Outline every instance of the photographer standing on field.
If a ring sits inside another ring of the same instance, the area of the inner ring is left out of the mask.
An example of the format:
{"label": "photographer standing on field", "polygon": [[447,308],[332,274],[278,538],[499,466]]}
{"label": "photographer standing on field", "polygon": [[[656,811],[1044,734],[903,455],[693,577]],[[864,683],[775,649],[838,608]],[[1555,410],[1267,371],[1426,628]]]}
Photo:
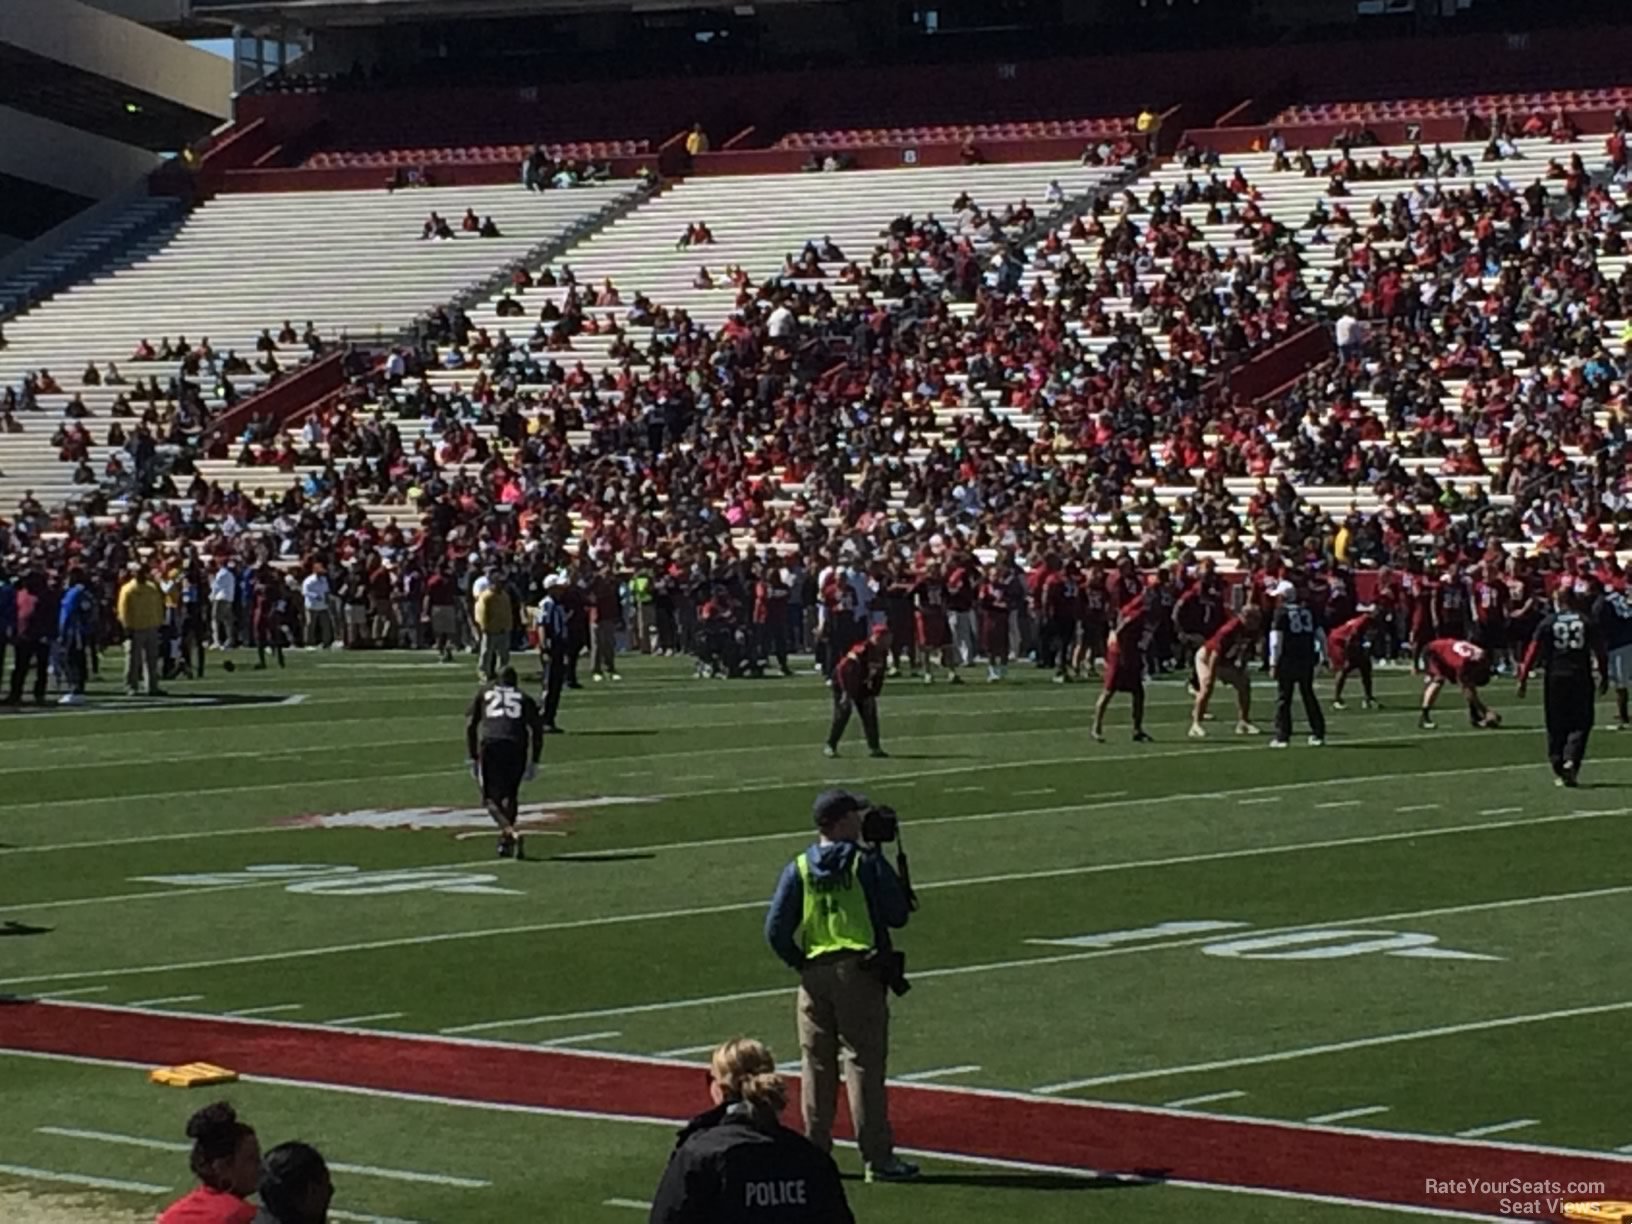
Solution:
{"label": "photographer standing on field", "polygon": [[893,950],[889,931],[906,926],[912,909],[911,889],[881,853],[881,843],[896,839],[896,821],[889,809],[875,809],[864,796],[836,788],[819,794],[812,809],[819,838],[782,871],[764,926],[767,940],[780,957],[801,975],[796,1012],[802,1056],[802,1110],[807,1137],[821,1150],[830,1152],[837,1097],[840,1046],[846,1055],[846,1090],[868,1181],[901,1181],[914,1179],[920,1170],[896,1155],[887,1111],[886,1078],[889,1020],[887,990],[906,991],[901,956]]}

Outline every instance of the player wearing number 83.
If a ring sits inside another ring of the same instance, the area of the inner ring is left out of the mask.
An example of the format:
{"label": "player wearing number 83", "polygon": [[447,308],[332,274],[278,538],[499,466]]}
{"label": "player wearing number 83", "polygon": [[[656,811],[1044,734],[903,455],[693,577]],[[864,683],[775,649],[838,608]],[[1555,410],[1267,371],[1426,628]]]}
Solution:
{"label": "player wearing number 83", "polygon": [[1312,686],[1318,660],[1325,652],[1324,634],[1306,600],[1304,580],[1301,575],[1292,582],[1283,582],[1278,591],[1281,601],[1272,622],[1269,640],[1270,660],[1277,687],[1274,748],[1286,748],[1290,740],[1292,721],[1292,699],[1295,692],[1300,694],[1310,728],[1309,744],[1319,746],[1325,742],[1325,715]]}
{"label": "player wearing number 83", "polygon": [[1561,586],[1555,594],[1555,608],[1539,622],[1518,673],[1518,696],[1524,698],[1530,673],[1539,665],[1544,673],[1544,711],[1549,758],[1558,786],[1575,787],[1594,720],[1595,697],[1592,673],[1595,660],[1600,678],[1597,694],[1607,692],[1609,680],[1608,662],[1602,637],[1584,615],[1581,597],[1569,586]]}
{"label": "player wearing number 83", "polygon": [[466,731],[468,767],[481,786],[484,805],[500,829],[498,856],[524,858],[522,838],[517,826],[520,783],[533,780],[542,750],[544,726],[538,702],[519,690],[516,669],[505,667],[496,683],[479,691],[468,710]]}

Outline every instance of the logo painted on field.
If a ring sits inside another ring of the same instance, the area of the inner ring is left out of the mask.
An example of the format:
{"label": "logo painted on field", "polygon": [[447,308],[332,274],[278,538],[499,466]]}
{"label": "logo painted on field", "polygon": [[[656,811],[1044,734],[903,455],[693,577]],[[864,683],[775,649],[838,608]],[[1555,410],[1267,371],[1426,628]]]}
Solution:
{"label": "logo painted on field", "polygon": [[[1201,944],[1202,954],[1229,959],[1280,961],[1333,960],[1365,955],[1381,955],[1417,959],[1474,961],[1501,961],[1501,957],[1440,947],[1438,937],[1428,933],[1367,929],[1320,928],[1303,930],[1280,931],[1258,936],[1242,934]],[[1251,929],[1251,923],[1213,920],[1168,921],[1142,928],[1050,939],[1029,939],[1027,944],[1088,949],[1106,949],[1170,939]]]}
{"label": "logo painted on field", "polygon": [[[482,806],[455,808],[442,805],[409,808],[369,809],[340,813],[302,815],[285,822],[286,826],[336,829],[489,830],[493,828],[492,818]],[[540,828],[569,821],[575,811],[604,807],[659,803],[661,796],[622,797],[617,795],[520,805],[517,823],[526,828]]]}
{"label": "logo painted on field", "polygon": [[240,871],[196,873],[134,877],[132,881],[173,886],[207,888],[282,883],[288,893],[332,897],[363,897],[418,892],[467,895],[523,895],[522,890],[498,886],[498,875],[447,868],[415,868],[368,870],[352,865],[318,864],[271,864],[249,866]]}

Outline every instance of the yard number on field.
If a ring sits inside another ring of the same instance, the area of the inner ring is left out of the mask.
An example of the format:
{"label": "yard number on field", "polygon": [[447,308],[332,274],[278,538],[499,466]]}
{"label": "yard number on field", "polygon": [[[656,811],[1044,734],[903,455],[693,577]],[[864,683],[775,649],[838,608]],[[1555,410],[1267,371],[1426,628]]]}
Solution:
{"label": "yard number on field", "polygon": [[[1203,954],[1225,958],[1280,961],[1327,960],[1374,954],[1421,959],[1493,961],[1500,957],[1439,947],[1438,937],[1427,933],[1360,929],[1321,928],[1297,931],[1281,931],[1259,936],[1239,935],[1201,944]],[[1094,949],[1105,949],[1160,940],[1250,929],[1251,923],[1213,920],[1168,921],[1143,928],[1050,939],[1029,939],[1028,944]]]}
{"label": "yard number on field", "polygon": [[498,887],[496,875],[443,868],[415,868],[366,871],[358,866],[323,864],[271,864],[251,866],[239,871],[135,877],[135,881],[184,887],[231,887],[284,882],[286,892],[310,895],[352,897],[418,892],[488,895],[519,895],[520,890]]}

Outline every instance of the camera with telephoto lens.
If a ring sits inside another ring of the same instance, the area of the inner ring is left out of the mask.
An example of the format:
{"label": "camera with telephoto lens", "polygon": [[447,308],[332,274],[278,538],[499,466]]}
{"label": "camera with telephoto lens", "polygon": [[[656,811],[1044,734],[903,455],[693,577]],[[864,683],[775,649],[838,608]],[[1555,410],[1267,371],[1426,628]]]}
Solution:
{"label": "camera with telephoto lens", "polygon": [[862,837],[864,842],[874,845],[880,845],[896,842],[899,836],[899,819],[895,809],[885,806],[871,806],[863,812]]}
{"label": "camera with telephoto lens", "polygon": [[[899,817],[893,808],[876,804],[863,811],[862,840],[876,852],[884,844],[897,843],[896,870],[910,910],[916,911],[920,903],[911,882],[910,864],[901,839]],[[886,938],[885,945],[869,953],[864,963],[867,970],[879,979],[897,996],[905,995],[912,987],[905,973],[906,958],[904,953],[889,946]]]}

